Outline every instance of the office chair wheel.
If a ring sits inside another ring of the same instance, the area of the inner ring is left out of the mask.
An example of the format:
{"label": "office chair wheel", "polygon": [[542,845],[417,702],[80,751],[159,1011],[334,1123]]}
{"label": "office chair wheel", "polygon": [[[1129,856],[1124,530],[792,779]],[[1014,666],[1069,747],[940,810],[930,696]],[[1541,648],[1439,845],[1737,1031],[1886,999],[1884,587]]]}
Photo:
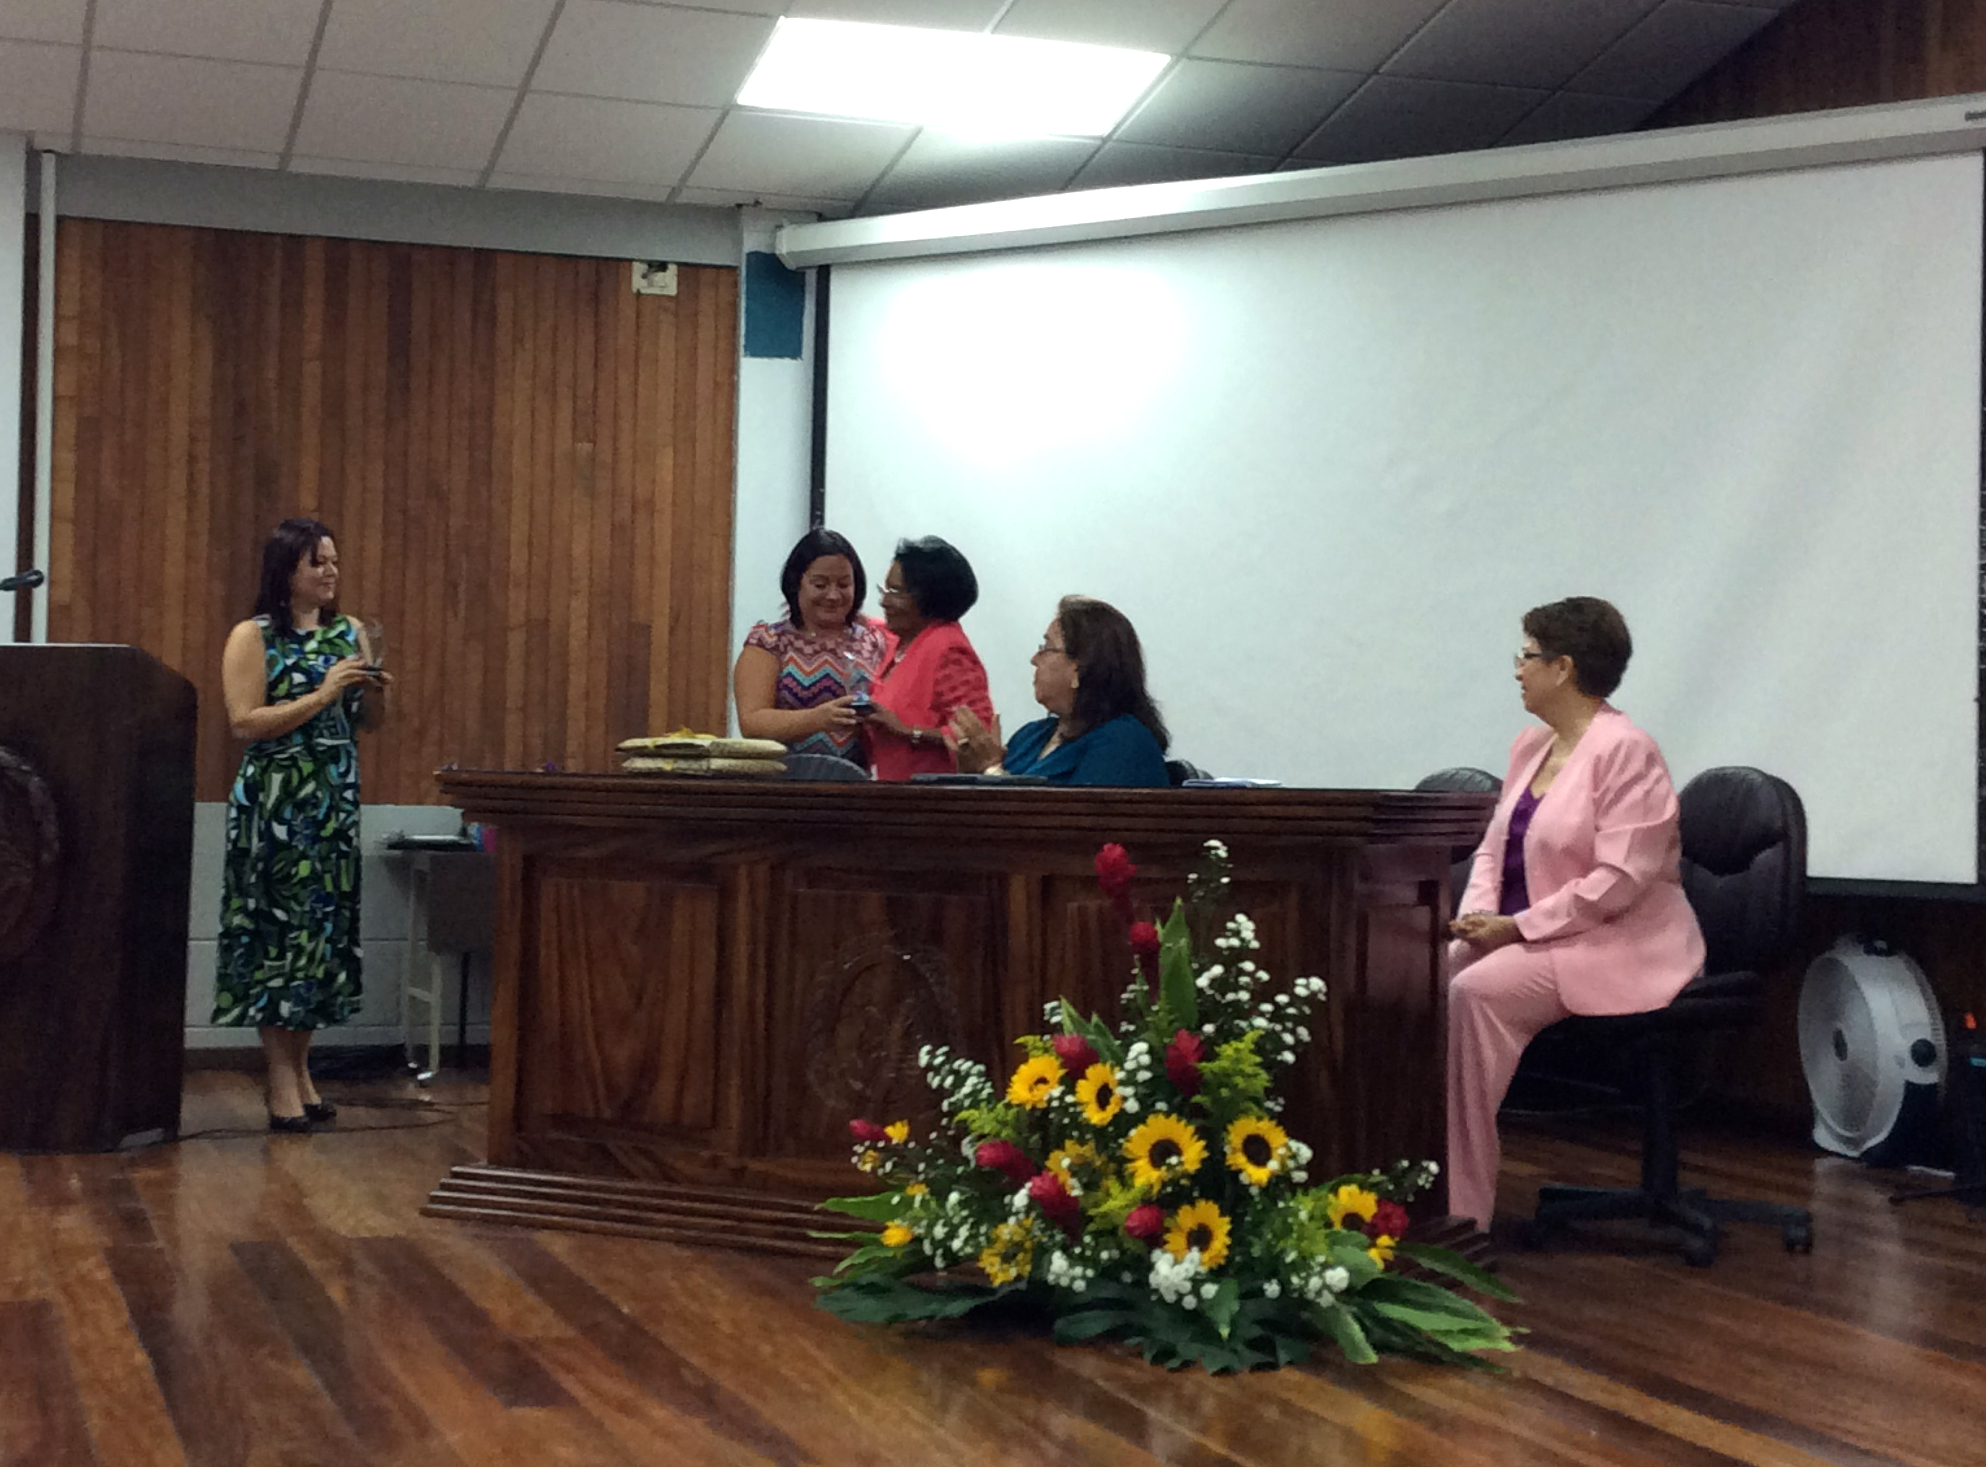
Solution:
{"label": "office chair wheel", "polygon": [[1801,1221],[1789,1221],[1782,1226],[1782,1241],[1786,1250],[1790,1253],[1811,1254],[1813,1247],[1812,1227],[1810,1223]]}
{"label": "office chair wheel", "polygon": [[1717,1245],[1714,1239],[1692,1234],[1686,1238],[1683,1248],[1684,1260],[1693,1268],[1708,1268],[1714,1264],[1717,1251]]}

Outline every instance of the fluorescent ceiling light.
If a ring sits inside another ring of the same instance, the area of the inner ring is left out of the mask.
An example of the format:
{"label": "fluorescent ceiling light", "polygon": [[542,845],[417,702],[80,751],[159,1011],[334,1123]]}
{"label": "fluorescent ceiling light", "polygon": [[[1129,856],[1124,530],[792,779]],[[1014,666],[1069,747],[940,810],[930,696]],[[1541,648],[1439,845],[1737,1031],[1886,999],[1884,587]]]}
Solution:
{"label": "fluorescent ceiling light", "polygon": [[978,33],[806,19],[783,19],[736,100],[747,107],[933,126],[969,136],[1100,136],[1108,132],[1143,93],[1170,58],[1157,53]]}

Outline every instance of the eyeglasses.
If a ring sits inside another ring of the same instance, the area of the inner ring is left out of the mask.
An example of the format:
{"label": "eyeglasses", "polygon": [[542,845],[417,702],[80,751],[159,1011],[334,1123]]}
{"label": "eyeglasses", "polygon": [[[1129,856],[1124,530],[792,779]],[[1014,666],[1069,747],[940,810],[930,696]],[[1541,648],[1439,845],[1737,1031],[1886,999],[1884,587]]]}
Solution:
{"label": "eyeglasses", "polygon": [[1068,655],[1065,647],[1053,645],[1044,639],[1037,649],[1036,655],[1051,654]]}
{"label": "eyeglasses", "polygon": [[1546,662],[1556,660],[1541,651],[1527,651],[1518,651],[1513,657],[1513,664],[1514,668],[1521,671],[1526,661],[1534,661]]}
{"label": "eyeglasses", "polygon": [[911,593],[907,587],[884,584],[879,589],[879,596],[884,597],[909,597]]}

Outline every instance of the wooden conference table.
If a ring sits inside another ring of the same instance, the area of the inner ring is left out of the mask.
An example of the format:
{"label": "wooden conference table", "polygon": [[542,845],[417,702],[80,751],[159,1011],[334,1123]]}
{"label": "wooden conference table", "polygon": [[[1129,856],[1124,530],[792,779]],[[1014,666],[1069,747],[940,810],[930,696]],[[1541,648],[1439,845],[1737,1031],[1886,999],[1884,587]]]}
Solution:
{"label": "wooden conference table", "polygon": [[1152,916],[1168,909],[1209,837],[1231,847],[1235,904],[1254,919],[1271,974],[1318,974],[1330,985],[1284,1119],[1318,1154],[1313,1176],[1444,1155],[1442,939],[1452,853],[1477,841],[1492,806],[1488,796],[1286,789],[1106,790],[443,771],[441,789],[471,819],[497,826],[498,894],[488,1166],[458,1167],[431,1198],[429,1213],[813,1253],[811,1202],[864,1185],[849,1163],[848,1120],[934,1116],[915,1056],[923,1043],[947,1044],[1006,1074],[1052,998],[1113,1014],[1132,962],[1092,870],[1098,846],[1116,840],[1139,866],[1137,901]]}

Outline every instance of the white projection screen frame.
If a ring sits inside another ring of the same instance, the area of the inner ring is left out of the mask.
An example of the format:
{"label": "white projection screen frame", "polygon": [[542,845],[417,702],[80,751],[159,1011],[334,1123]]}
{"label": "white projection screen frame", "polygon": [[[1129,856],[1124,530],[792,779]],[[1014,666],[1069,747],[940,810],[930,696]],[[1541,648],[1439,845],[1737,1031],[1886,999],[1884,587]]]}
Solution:
{"label": "white projection screen frame", "polygon": [[969,554],[983,592],[967,621],[1008,729],[1036,716],[1027,661],[1064,592],[1105,597],[1137,624],[1177,755],[1222,773],[1317,786],[1402,788],[1449,764],[1504,770],[1510,738],[1526,723],[1510,674],[1524,609],[1569,594],[1606,595],[1626,613],[1637,651],[1615,702],[1658,738],[1679,783],[1713,764],[1755,764],[1791,780],[1808,806],[1811,875],[1848,881],[1977,882],[1982,159],[1964,154],[945,258],[836,266],[830,335],[825,512],[881,575],[897,537],[939,533]]}

